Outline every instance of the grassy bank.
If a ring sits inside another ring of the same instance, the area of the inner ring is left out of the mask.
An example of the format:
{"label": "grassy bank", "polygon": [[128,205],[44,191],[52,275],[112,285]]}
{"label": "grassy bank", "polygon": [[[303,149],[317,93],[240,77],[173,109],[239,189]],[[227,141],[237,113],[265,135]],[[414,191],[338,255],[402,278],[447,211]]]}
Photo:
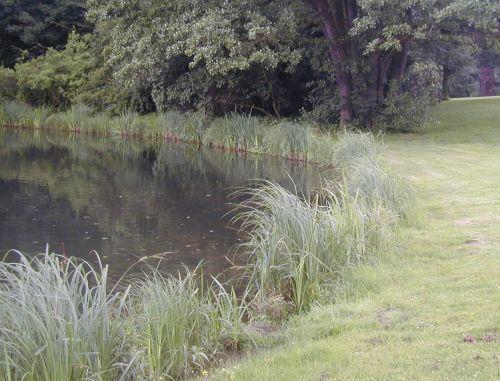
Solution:
{"label": "grassy bank", "polygon": [[500,377],[498,354],[500,350],[499,279],[500,213],[500,98],[453,100],[438,105],[435,116],[441,123],[421,134],[385,136],[385,157],[398,172],[404,173],[417,188],[419,204],[425,217],[419,226],[402,229],[397,235],[398,249],[395,255],[384,256],[374,264],[362,265],[344,272],[343,291],[334,304],[314,307],[309,313],[298,316],[285,324],[283,331],[268,340],[269,348],[214,371],[207,378],[217,380],[356,380],[360,379],[381,380],[475,379],[494,380]]}
{"label": "grassy bank", "polygon": [[330,165],[334,164],[330,149],[334,141],[333,137],[318,133],[316,129],[306,124],[289,121],[274,121],[261,118],[233,115],[221,118],[210,119],[200,113],[188,113],[170,112],[142,115],[132,112],[125,112],[115,118],[103,113],[95,113],[86,106],[77,105],[66,111],[60,112],[52,112],[45,108],[33,108],[20,102],[5,102],[0,105],[0,126],[14,128],[46,129],[94,135],[120,135],[126,137],[133,137],[191,143],[217,149],[258,154],[264,154],[301,161],[305,161]]}

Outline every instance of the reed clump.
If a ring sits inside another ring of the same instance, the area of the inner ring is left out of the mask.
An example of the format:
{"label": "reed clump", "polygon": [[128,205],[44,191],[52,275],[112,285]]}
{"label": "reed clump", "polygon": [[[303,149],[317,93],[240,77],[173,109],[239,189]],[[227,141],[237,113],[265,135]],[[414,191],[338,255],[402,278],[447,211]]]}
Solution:
{"label": "reed clump", "polygon": [[216,280],[208,285],[197,272],[186,270],[185,275],[176,277],[155,272],[126,287],[108,287],[107,267],[100,264],[96,267],[87,262],[52,254],[45,253],[30,258],[16,251],[16,263],[0,262],[0,350],[3,359],[0,363],[0,380],[83,380],[156,379],[178,379],[196,372],[220,351],[230,347],[236,349],[252,342],[244,324],[246,305]]}
{"label": "reed clump", "polygon": [[371,258],[375,258],[392,248],[394,232],[400,221],[410,219],[414,203],[414,191],[397,175],[385,169],[381,163],[373,137],[367,134],[349,133],[338,136],[337,145],[332,147],[331,160],[340,164],[334,172],[334,176],[311,196],[305,197],[271,182],[264,182],[257,189],[243,190],[248,199],[236,208],[235,222],[239,223],[247,239],[239,248],[250,257],[247,269],[250,286],[254,288],[260,303],[270,297],[280,295],[293,306],[295,313],[307,310],[315,303],[336,293],[335,289],[344,270]]}
{"label": "reed clump", "polygon": [[3,359],[0,363],[0,378],[4,380],[72,380],[81,379],[114,380],[126,370],[127,354],[127,344],[125,338],[125,313],[128,290],[111,293],[107,285],[107,267],[94,268],[85,262],[79,262],[59,256],[46,254],[29,258],[16,252],[18,261],[14,263],[0,262],[0,350]]}
{"label": "reed clump", "polygon": [[246,308],[238,299],[233,291],[228,292],[222,284],[215,280],[208,286],[204,286],[202,276],[196,271],[190,271],[186,269],[185,276],[170,276],[166,277],[155,271],[152,276],[146,276],[134,285],[132,295],[132,320],[134,328],[134,343],[142,349],[139,359],[141,370],[154,379],[171,378],[178,379],[200,369],[220,351],[227,348],[238,349],[250,342],[250,337],[243,322]]}

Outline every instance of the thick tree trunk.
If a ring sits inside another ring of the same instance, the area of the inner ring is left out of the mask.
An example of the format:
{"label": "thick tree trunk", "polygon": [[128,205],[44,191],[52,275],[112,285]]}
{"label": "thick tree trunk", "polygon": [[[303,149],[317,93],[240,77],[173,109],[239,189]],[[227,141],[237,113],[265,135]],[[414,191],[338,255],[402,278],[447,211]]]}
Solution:
{"label": "thick tree trunk", "polygon": [[401,43],[402,49],[394,55],[391,65],[390,80],[393,81],[401,82],[402,79],[405,72],[410,48],[410,40],[405,40]]}
{"label": "thick tree trunk", "polygon": [[[348,53],[350,50],[347,33],[350,25],[353,21],[355,9],[351,0],[347,0],[347,3],[342,3],[342,13],[338,9],[332,11],[328,0],[304,0],[318,15],[321,21],[323,32],[328,42],[329,55],[333,62],[334,68],[335,79],[339,89],[340,103],[340,118],[341,124],[347,124],[353,121],[354,115],[352,103],[352,92],[353,87],[352,80],[348,65]],[[340,6],[339,2],[336,6]]]}
{"label": "thick tree trunk", "polygon": [[494,68],[489,65],[484,65],[480,67],[480,96],[493,96],[494,94],[495,83],[494,72]]}
{"label": "thick tree trunk", "polygon": [[339,88],[340,102],[340,119],[342,124],[347,124],[353,121],[354,116],[352,104],[352,82],[349,73],[338,65],[336,65],[335,74],[336,81]]}
{"label": "thick tree trunk", "polygon": [[442,100],[448,100],[449,98],[449,75],[452,73],[446,64],[443,65],[442,78],[441,99]]}

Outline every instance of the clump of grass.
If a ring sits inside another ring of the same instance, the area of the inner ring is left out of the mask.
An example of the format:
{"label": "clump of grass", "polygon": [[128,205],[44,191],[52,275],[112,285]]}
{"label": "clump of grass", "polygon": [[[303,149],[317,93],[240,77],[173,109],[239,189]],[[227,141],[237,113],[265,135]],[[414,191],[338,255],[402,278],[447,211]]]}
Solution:
{"label": "clump of grass", "polygon": [[306,161],[310,153],[311,145],[313,137],[312,132],[309,126],[291,122],[282,122],[272,126],[267,132],[263,143],[264,147],[264,151],[273,155],[294,159],[302,160]]}
{"label": "clump of grass", "polygon": [[263,151],[263,142],[267,127],[259,119],[254,117],[235,114],[214,120],[203,136],[203,143],[210,146],[230,148],[240,151],[246,151],[255,153],[259,153]]}
{"label": "clump of grass", "polygon": [[2,124],[10,126],[21,126],[19,127],[31,126],[32,124],[33,109],[27,104],[15,101],[7,101],[2,104],[0,108],[0,116]]}
{"label": "clump of grass", "polygon": [[51,115],[46,119],[46,123],[48,127],[61,130],[68,131],[85,131],[86,123],[93,118],[92,110],[88,106],[84,105],[73,105],[69,110],[63,111],[58,112]]}
{"label": "clump of grass", "polygon": [[262,298],[277,292],[282,295],[293,304],[295,312],[307,310],[314,302],[320,300],[325,294],[325,286],[334,282],[339,272],[346,266],[351,266],[368,257],[377,254],[389,241],[387,226],[390,222],[390,216],[379,207],[369,208],[342,188],[325,187],[313,198],[305,199],[275,184],[267,182],[260,188],[248,191],[250,198],[240,206],[236,220],[240,222],[244,231],[248,232],[248,239],[241,248],[250,255],[249,265],[250,283],[257,291],[258,296]]}
{"label": "clump of grass", "polygon": [[183,277],[163,276],[157,271],[141,280],[135,285],[132,298],[134,315],[133,320],[135,338],[137,346],[142,349],[141,368],[149,379],[177,379],[190,374],[199,369],[207,362],[224,346],[239,347],[245,337],[243,319],[246,308],[239,303],[234,291],[228,293],[218,281],[204,289],[203,280],[197,273],[186,269],[186,273]]}
{"label": "clump of grass", "polygon": [[207,122],[206,117],[203,113],[199,112],[195,113],[182,113],[175,111],[169,111],[167,112],[161,112],[158,116],[155,129],[158,131],[157,135],[160,135],[164,138],[170,140],[176,140],[198,144],[202,144]]}
{"label": "clump of grass", "polygon": [[125,371],[126,348],[124,319],[125,305],[128,291],[111,293],[107,286],[107,267],[99,267],[96,271],[87,263],[47,253],[30,258],[16,252],[18,259],[17,263],[0,262],[0,350],[3,359],[0,363],[0,377],[4,380],[66,380],[87,379],[114,380]]}
{"label": "clump of grass", "polygon": [[413,215],[415,196],[415,191],[395,173],[383,165],[379,158],[378,148],[372,134],[366,133],[345,133],[340,135],[332,151],[332,162],[346,182],[347,188],[352,195],[356,194],[370,207],[380,204],[392,212],[398,217],[404,219],[411,219]]}
{"label": "clump of grass", "polygon": [[141,126],[138,120],[139,116],[137,112],[129,111],[128,110],[123,112],[114,120],[114,124],[117,131],[124,135],[131,136],[138,135],[138,130]]}
{"label": "clump of grass", "polygon": [[158,114],[157,125],[158,123],[158,128],[161,132],[164,138],[169,139],[176,139],[183,140],[188,136],[185,135],[183,130],[184,118],[182,114],[176,111],[169,111],[167,112],[162,112]]}
{"label": "clump of grass", "polygon": [[348,170],[351,166],[356,165],[359,160],[365,162],[377,162],[378,150],[373,135],[369,133],[353,132],[346,132],[338,135],[338,142],[331,146],[334,148],[331,151],[333,156],[330,160],[334,166],[343,170]]}
{"label": "clump of grass", "polygon": [[238,349],[252,342],[245,323],[246,297],[238,298],[233,288],[229,291],[216,279],[209,285],[198,272],[188,270],[181,276],[163,275],[155,271],[124,289],[117,286],[110,290],[107,285],[107,267],[93,267],[90,263],[47,253],[29,258],[18,252],[10,252],[18,257],[16,263],[0,262],[0,351],[3,359],[0,363],[0,380],[63,380],[178,379],[197,371],[223,349]]}
{"label": "clump of grass", "polygon": [[85,132],[96,135],[103,135],[111,133],[112,123],[112,119],[105,114],[101,113],[97,113],[92,115],[92,116],[84,121],[82,125],[85,129]]}

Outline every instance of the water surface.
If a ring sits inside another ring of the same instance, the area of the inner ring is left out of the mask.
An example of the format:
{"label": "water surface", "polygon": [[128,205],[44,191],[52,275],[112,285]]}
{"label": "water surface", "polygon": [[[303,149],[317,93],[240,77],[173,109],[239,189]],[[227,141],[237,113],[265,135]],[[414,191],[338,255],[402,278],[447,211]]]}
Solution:
{"label": "water surface", "polygon": [[181,145],[154,143],[118,138],[92,138],[62,134],[5,130],[0,132],[0,252],[17,249],[27,253],[44,252],[47,243],[53,251],[93,261],[93,250],[98,252],[115,277],[119,276],[141,257],[163,253],[162,271],[177,271],[183,264],[193,268],[202,260],[205,271],[215,275],[230,267],[226,257],[239,238],[238,232],[229,226],[232,207],[228,196],[238,187],[251,185],[255,179],[268,179],[307,194],[312,186],[319,182],[318,169],[281,160],[251,156],[241,156]]}

